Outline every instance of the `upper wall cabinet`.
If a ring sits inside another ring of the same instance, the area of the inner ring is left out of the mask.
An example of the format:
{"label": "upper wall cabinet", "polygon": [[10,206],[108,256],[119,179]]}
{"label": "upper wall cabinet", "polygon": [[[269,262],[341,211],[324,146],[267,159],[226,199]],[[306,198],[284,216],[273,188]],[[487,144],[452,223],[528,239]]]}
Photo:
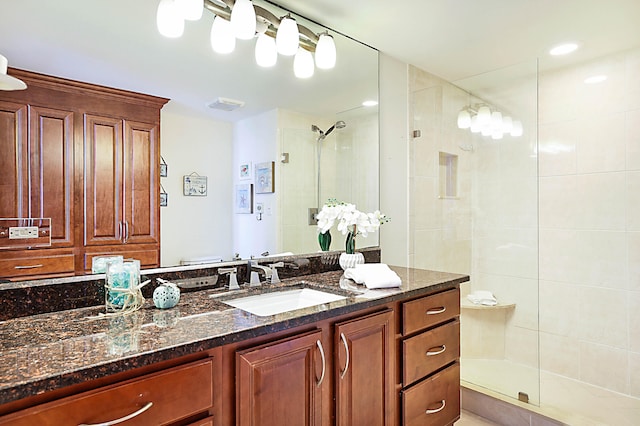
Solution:
{"label": "upper wall cabinet", "polygon": [[[167,100],[160,98],[17,70],[11,72],[27,83],[29,89],[22,91],[0,92],[0,155],[0,218],[51,218],[51,247],[44,249],[0,249],[0,279],[23,278],[79,273],[90,269],[93,256],[115,253],[141,260],[141,264],[147,267],[159,266],[159,151],[160,110]],[[60,265],[59,256],[64,256],[64,266]],[[56,255],[57,262],[46,260]]]}

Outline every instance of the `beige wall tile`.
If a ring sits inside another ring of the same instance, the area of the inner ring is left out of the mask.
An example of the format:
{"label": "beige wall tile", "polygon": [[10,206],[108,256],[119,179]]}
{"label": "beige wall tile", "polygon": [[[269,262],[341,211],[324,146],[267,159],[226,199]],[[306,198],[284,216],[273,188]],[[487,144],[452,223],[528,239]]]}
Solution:
{"label": "beige wall tile", "polygon": [[630,395],[637,398],[640,398],[640,353],[634,352],[629,352],[629,368],[630,390]]}
{"label": "beige wall tile", "polygon": [[640,80],[638,77],[640,74],[640,49],[634,49],[626,53],[626,72],[625,79],[626,106],[628,110],[640,109]]}
{"label": "beige wall tile", "polygon": [[[626,112],[625,129],[626,151],[626,170],[640,170],[640,109],[639,109]],[[640,100],[638,102],[640,105]]]}
{"label": "beige wall tile", "polygon": [[628,265],[629,281],[628,286],[630,290],[640,291],[640,232],[627,232]]}
{"label": "beige wall tile", "polygon": [[627,231],[640,231],[640,171],[626,172],[626,217]]}
{"label": "beige wall tile", "polygon": [[577,120],[570,120],[539,125],[539,143],[538,147],[539,169],[540,176],[551,176],[573,174],[576,172],[576,161]]}
{"label": "beige wall tile", "polygon": [[577,337],[580,326],[579,315],[579,293],[581,288],[577,285],[558,282],[541,280],[539,284],[540,298],[539,307],[540,329],[543,332],[550,333],[561,336]]}
{"label": "beige wall tile", "polygon": [[628,352],[623,350],[586,342],[580,342],[580,379],[589,383],[622,393],[629,393],[629,371]]}
{"label": "beige wall tile", "polygon": [[[506,329],[505,350],[505,358],[515,363],[521,364],[535,368],[539,367],[539,345],[538,343],[539,333],[535,330],[519,327],[508,326]],[[528,385],[529,387],[538,388],[537,383]]]}
{"label": "beige wall tile", "polygon": [[629,321],[628,319],[629,329],[629,343],[628,347],[630,351],[640,353],[640,291],[629,291],[627,293],[629,308],[628,306]]}
{"label": "beige wall tile", "polygon": [[584,341],[600,345],[604,345],[624,349],[628,349],[628,319],[627,315],[628,309],[627,305],[628,291],[591,287],[584,287],[580,290],[579,301],[579,320],[580,324],[579,333],[579,338]]}
{"label": "beige wall tile", "polygon": [[617,113],[612,115],[593,117],[585,117],[580,119],[578,123],[577,158],[577,173],[591,173],[611,171],[621,171],[626,168],[625,113]]}
{"label": "beige wall tile", "polygon": [[544,332],[540,332],[540,369],[576,379],[580,377],[579,350],[579,343],[576,337],[571,337],[561,336]]}

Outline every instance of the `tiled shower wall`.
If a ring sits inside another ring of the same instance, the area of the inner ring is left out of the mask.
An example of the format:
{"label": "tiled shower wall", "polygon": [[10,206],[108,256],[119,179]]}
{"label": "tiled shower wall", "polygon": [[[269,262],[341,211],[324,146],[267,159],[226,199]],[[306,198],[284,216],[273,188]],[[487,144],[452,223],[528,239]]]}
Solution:
{"label": "tiled shower wall", "polygon": [[[640,48],[565,69],[540,75],[539,119],[540,229],[540,343],[542,369],[640,398]],[[606,75],[608,80],[597,84],[585,84],[584,79],[594,75]]]}

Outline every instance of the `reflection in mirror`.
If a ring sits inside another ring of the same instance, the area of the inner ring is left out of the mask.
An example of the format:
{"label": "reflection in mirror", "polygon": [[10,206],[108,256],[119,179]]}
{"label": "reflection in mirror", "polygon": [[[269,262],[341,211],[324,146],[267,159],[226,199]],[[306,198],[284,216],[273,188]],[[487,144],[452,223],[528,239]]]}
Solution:
{"label": "reflection in mirror", "polygon": [[[81,0],[50,2],[43,0],[26,0],[3,5],[3,15],[8,17],[0,28],[3,53],[10,59],[12,67],[75,80],[170,98],[161,112],[161,153],[168,166],[168,175],[159,179],[168,197],[168,206],[160,208],[161,246],[161,267],[173,266],[194,258],[220,257],[223,261],[284,252],[300,254],[319,251],[315,225],[309,225],[308,210],[331,198],[356,204],[362,212],[378,209],[378,107],[361,107],[363,101],[378,100],[378,51],[329,29],[337,50],[337,64],[332,70],[317,69],[310,79],[297,79],[293,72],[293,58],[280,56],[274,68],[261,68],[255,64],[254,50],[255,40],[237,40],[235,52],[222,56],[211,51],[208,38],[214,16],[206,10],[200,22],[188,21],[182,39],[166,39],[158,33],[155,22],[158,0],[117,0],[89,5]],[[234,212],[234,188],[241,183],[255,185],[254,169],[257,164],[274,162],[274,193],[253,193],[252,214]],[[209,178],[207,197],[190,197],[182,195],[182,177],[194,172]],[[206,105],[218,97],[242,100],[245,106],[233,112],[211,110]],[[313,125],[325,132],[338,121],[345,121],[346,127],[334,130],[322,140],[321,166],[317,167],[319,132],[311,130]],[[327,29],[293,13],[296,20],[317,34]],[[358,247],[378,245],[378,233],[358,239]],[[288,12],[269,2],[255,1],[278,17]],[[331,250],[344,250],[344,240],[336,230]],[[252,170],[249,179],[239,176],[238,166],[250,163]],[[255,214],[259,203],[263,209],[260,221]],[[318,170],[321,178],[318,197]],[[280,161],[288,153],[288,162]]]}

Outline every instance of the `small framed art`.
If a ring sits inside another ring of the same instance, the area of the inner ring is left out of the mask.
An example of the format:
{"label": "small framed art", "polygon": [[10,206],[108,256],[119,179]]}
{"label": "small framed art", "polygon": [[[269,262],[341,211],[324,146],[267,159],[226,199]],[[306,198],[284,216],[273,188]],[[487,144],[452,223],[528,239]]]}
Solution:
{"label": "small framed art", "polygon": [[255,176],[256,194],[263,193],[272,193],[275,191],[274,178],[275,166],[275,162],[270,162],[261,163],[257,164],[255,168]]}
{"label": "small framed art", "polygon": [[253,211],[253,184],[239,184],[235,186],[235,194],[234,209],[235,213],[244,214],[251,214]]}

